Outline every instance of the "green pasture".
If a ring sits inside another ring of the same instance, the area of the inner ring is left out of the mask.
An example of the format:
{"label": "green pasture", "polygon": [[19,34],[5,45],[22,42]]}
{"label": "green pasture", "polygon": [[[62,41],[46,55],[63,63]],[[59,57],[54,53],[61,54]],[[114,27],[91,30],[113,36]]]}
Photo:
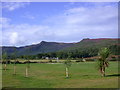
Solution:
{"label": "green pasture", "polygon": [[15,75],[13,75],[13,64],[11,64],[7,65],[7,71],[5,71],[1,69],[0,70],[2,70],[2,87],[5,88],[118,88],[118,76],[119,78],[118,69],[118,63],[117,61],[115,62],[110,62],[110,66],[106,69],[106,77],[102,77],[98,70],[96,68],[96,62],[85,62],[73,63],[71,67],[69,69],[70,78],[65,78],[65,65],[61,63],[57,63],[53,64],[47,63],[42,64],[40,63],[30,64],[29,73],[29,77],[25,77],[25,70],[26,64],[17,64],[16,67],[17,65],[16,71],[17,69],[17,74]]}

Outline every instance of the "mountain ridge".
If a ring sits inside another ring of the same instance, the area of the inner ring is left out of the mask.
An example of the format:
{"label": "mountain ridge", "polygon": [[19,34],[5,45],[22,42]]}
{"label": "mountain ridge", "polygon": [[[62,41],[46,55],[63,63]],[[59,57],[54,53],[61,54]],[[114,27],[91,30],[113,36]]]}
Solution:
{"label": "mountain ridge", "polygon": [[67,43],[53,42],[41,41],[40,43],[26,46],[18,47],[12,46],[14,47],[10,46],[11,47],[7,46],[2,46],[2,53],[8,53],[6,54],[10,55],[14,53],[16,53],[18,55],[33,55],[41,53],[55,52],[60,51],[66,51],[71,50],[80,49],[84,51],[86,49],[92,48],[96,48],[98,49],[102,47],[106,47],[111,45],[118,44],[118,40],[120,40],[120,39],[116,38],[98,38],[94,39],[84,38],[86,39],[82,39],[81,41],[74,43]]}

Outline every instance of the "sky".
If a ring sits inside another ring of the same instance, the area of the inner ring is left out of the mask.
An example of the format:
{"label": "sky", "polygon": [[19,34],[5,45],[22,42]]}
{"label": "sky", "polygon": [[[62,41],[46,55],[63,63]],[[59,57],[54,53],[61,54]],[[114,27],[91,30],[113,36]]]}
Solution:
{"label": "sky", "polygon": [[23,46],[40,43],[41,41],[56,42],[64,42],[68,43],[73,42],[78,42],[85,38],[117,38],[118,36],[118,3],[116,2],[2,2],[2,7],[0,7],[2,10],[2,16],[0,16],[0,25],[2,32],[2,46],[16,46],[18,47]]}

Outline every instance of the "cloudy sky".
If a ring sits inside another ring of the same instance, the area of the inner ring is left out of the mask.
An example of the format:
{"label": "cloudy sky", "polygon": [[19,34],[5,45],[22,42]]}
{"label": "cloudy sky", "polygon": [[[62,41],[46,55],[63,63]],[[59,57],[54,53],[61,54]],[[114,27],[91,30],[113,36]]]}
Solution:
{"label": "cloudy sky", "polygon": [[24,3],[26,2],[7,3],[3,2],[5,3],[2,3],[2,17],[0,17],[1,22],[0,25],[2,24],[2,45],[5,46],[22,46],[34,44],[38,43],[42,41],[65,42],[77,42],[83,39],[84,38],[117,38],[118,36],[118,4],[114,2],[109,3],[107,2],[79,2],[36,2]]}

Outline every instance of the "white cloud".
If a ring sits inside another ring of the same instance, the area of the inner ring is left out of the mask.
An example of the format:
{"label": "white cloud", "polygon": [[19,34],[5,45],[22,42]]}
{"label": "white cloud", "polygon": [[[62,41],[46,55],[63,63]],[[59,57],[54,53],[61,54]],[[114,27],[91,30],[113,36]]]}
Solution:
{"label": "white cloud", "polygon": [[31,19],[32,20],[36,18],[36,15],[32,15],[31,13],[27,12],[25,13],[21,16],[21,17],[25,19]]}
{"label": "white cloud", "polygon": [[35,17],[31,15],[27,15],[23,17],[30,19],[35,19]]}
{"label": "white cloud", "polygon": [[99,6],[95,5],[94,7],[78,7],[67,9],[64,13],[64,14],[57,15],[48,20],[49,23],[53,23],[54,24],[53,27],[55,26],[55,30],[57,36],[61,36],[61,40],[70,42],[71,41],[79,41],[79,40],[87,37],[90,38],[99,38],[103,37],[112,38],[117,38],[118,34],[118,20],[117,22],[118,15],[118,11],[116,6],[106,5]]}
{"label": "white cloud", "polygon": [[67,12],[72,13],[77,13],[78,12],[79,13],[85,11],[86,8],[82,7],[77,7],[79,8],[72,8],[67,10]]}
{"label": "white cloud", "polygon": [[24,7],[30,3],[26,2],[28,3],[23,2],[25,3],[21,2],[3,2],[2,4],[2,8],[4,8],[10,11],[12,11],[19,8]]}
{"label": "white cloud", "polygon": [[11,24],[7,25],[9,26],[3,28],[2,33],[2,37],[3,45],[8,45],[12,46],[10,45],[19,46],[30,45],[30,44],[42,41],[44,38],[44,37],[48,37],[50,34],[47,26],[36,25],[22,24],[17,25]]}
{"label": "white cloud", "polygon": [[10,36],[10,43],[12,44],[16,44],[16,43],[18,40],[18,33],[16,32],[12,32]]}
{"label": "white cloud", "polygon": [[6,27],[6,24],[7,26],[10,21],[10,19],[4,17],[0,17],[0,28]]}
{"label": "white cloud", "polygon": [[10,19],[4,17],[0,17],[0,23],[6,23],[10,21]]}
{"label": "white cloud", "polygon": [[38,43],[39,42],[43,40],[49,41],[66,42],[74,42],[79,41],[84,38],[112,38],[117,37],[118,33],[118,20],[117,22],[118,13],[117,8],[113,6],[109,5],[105,5],[101,7],[100,6],[90,7],[78,7],[70,8],[64,11],[65,12],[58,15],[58,14],[51,17],[49,17],[45,20],[44,21],[44,25],[40,25],[20,24],[19,25],[9,24],[10,20],[6,18],[5,17],[3,21],[7,24],[4,25],[3,32],[3,45],[12,45],[21,46]]}

